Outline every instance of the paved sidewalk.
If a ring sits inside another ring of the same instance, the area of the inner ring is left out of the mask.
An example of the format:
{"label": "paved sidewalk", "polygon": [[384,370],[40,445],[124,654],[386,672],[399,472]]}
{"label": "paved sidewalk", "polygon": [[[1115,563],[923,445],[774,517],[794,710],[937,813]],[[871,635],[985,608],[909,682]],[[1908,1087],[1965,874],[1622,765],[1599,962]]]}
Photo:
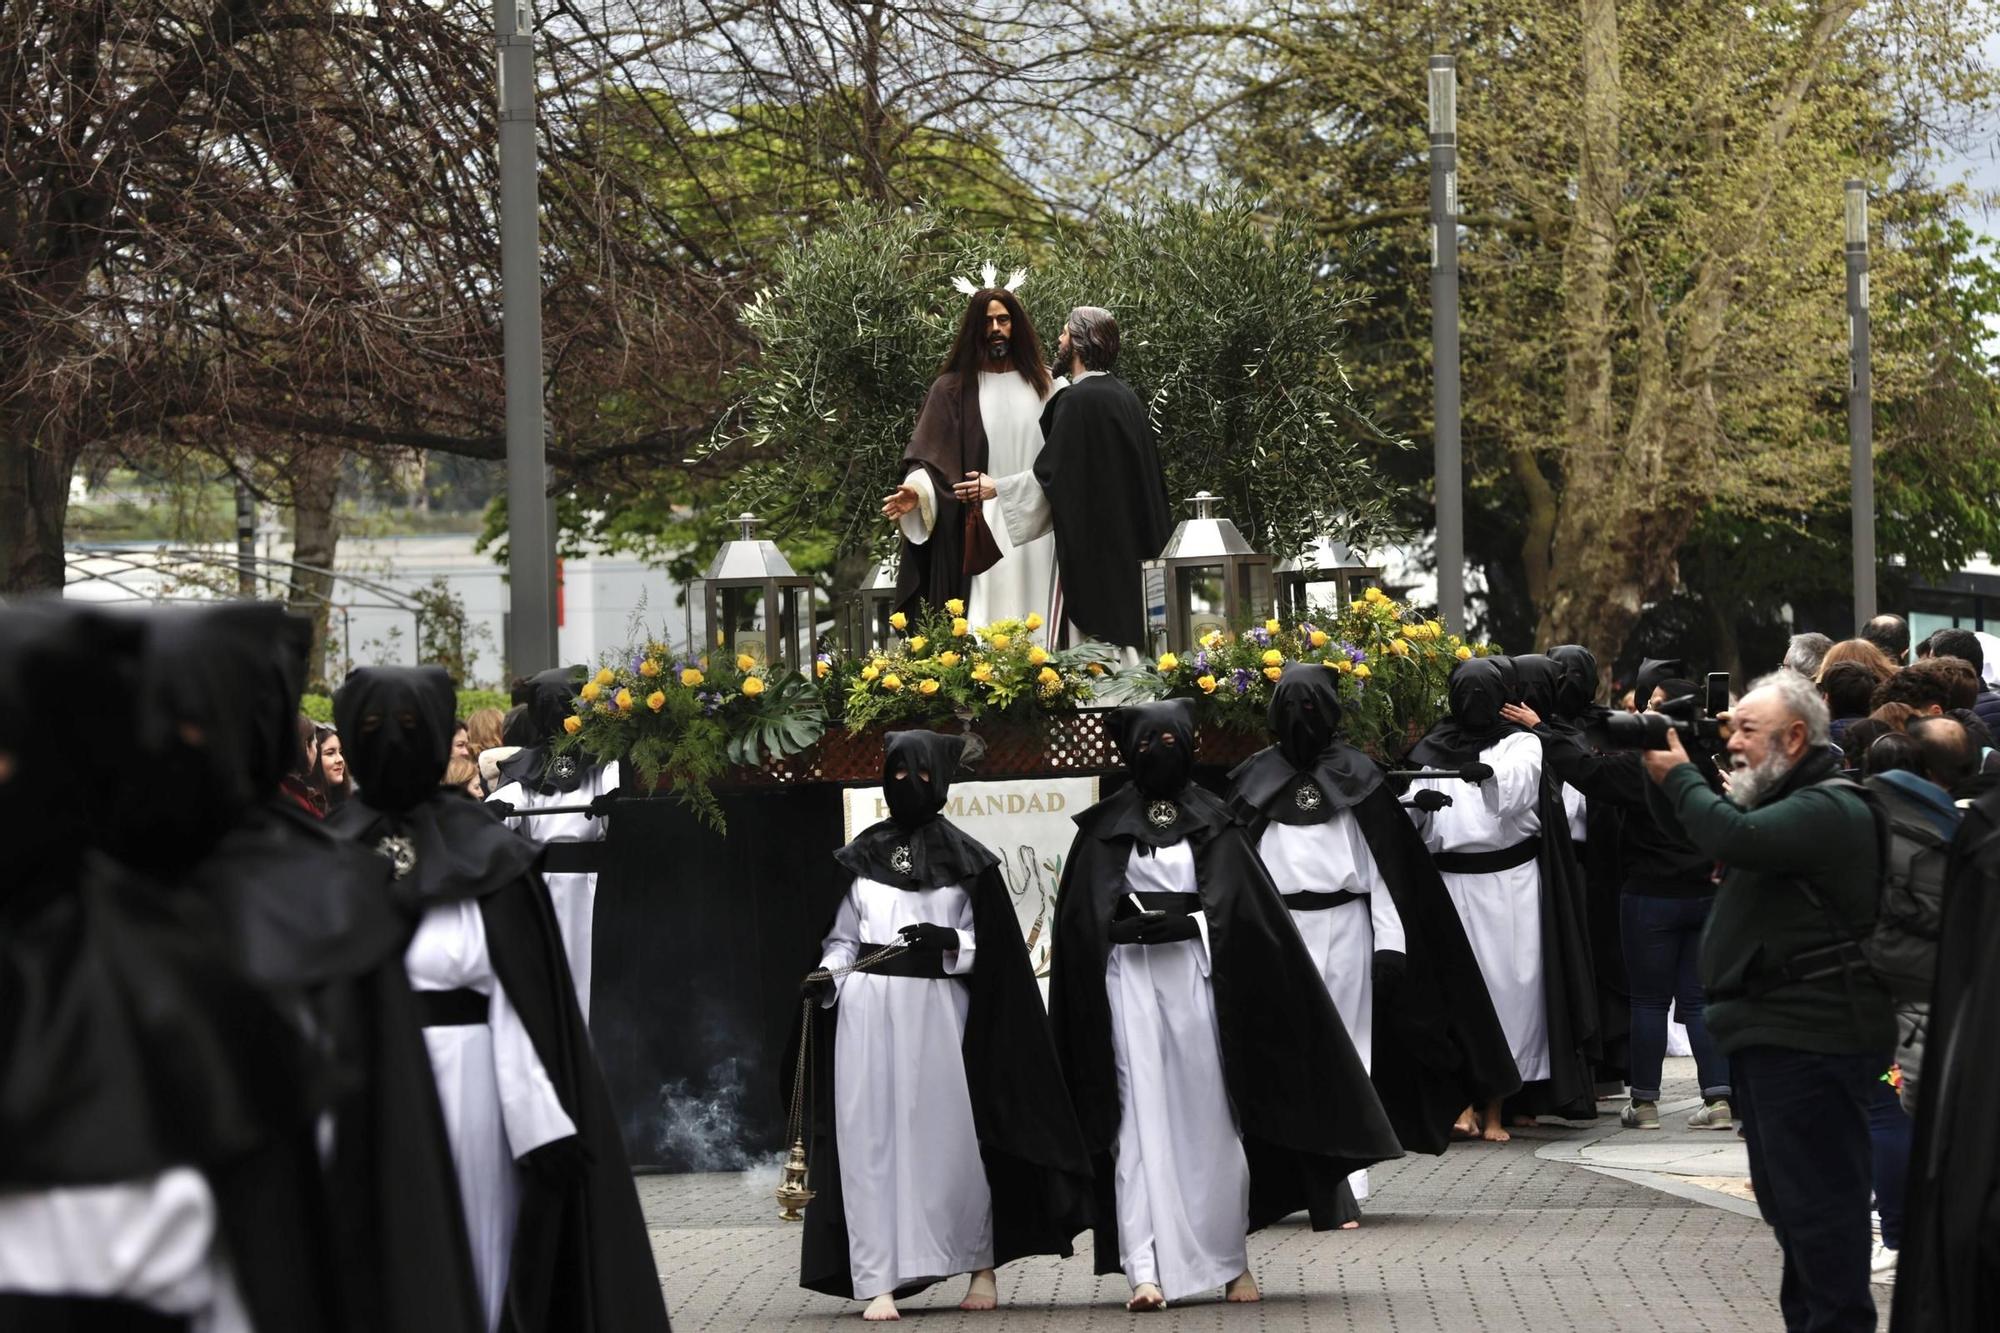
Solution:
{"label": "paved sidewalk", "polygon": [[[1259,1306],[1227,1307],[1217,1293],[1139,1322],[1146,1330],[1482,1330],[1550,1333],[1573,1328],[1604,1330],[1768,1331],[1782,1326],[1775,1299],[1779,1259],[1768,1229],[1734,1197],[1695,1181],[1730,1181],[1741,1144],[1731,1134],[1622,1131],[1608,1114],[1588,1128],[1523,1130],[1508,1146],[1457,1145],[1441,1158],[1411,1157],[1375,1169],[1367,1219],[1357,1232],[1314,1234],[1299,1221],[1280,1225],[1251,1238],[1251,1258],[1267,1299]],[[641,1177],[640,1188],[677,1331],[854,1327],[859,1306],[804,1292],[795,1285],[799,1229],[777,1221],[775,1168],[743,1174]],[[1134,1322],[1123,1310],[1124,1281],[1091,1275],[1087,1249],[1071,1260],[1029,1259],[1001,1273],[1002,1311],[996,1316],[956,1312],[963,1282],[955,1280],[904,1304],[906,1316],[924,1329],[1121,1330]],[[1694,1100],[1690,1069],[1669,1071],[1668,1103]],[[1686,1116],[1675,1109],[1663,1117],[1678,1127]]]}

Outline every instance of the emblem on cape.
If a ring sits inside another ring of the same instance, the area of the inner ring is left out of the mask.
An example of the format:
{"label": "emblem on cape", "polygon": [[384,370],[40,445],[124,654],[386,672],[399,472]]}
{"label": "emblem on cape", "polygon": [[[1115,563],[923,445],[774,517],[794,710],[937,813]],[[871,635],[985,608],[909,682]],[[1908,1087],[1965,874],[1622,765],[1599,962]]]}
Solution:
{"label": "emblem on cape", "polygon": [[910,875],[913,871],[914,865],[911,850],[908,845],[899,845],[893,849],[890,858],[890,865],[897,872],[904,875]]}
{"label": "emblem on cape", "polygon": [[375,845],[374,852],[387,858],[392,863],[394,880],[402,880],[414,867],[417,860],[416,850],[411,839],[401,836],[385,836]]}
{"label": "emblem on cape", "polygon": [[551,762],[549,772],[551,777],[558,782],[569,782],[577,776],[578,768],[576,760],[572,757],[566,755],[557,757]]}
{"label": "emblem on cape", "polygon": [[1177,806],[1172,800],[1161,799],[1151,802],[1147,808],[1146,817],[1153,826],[1164,829],[1173,826],[1178,820],[1180,814]]}
{"label": "emblem on cape", "polygon": [[1308,780],[1299,785],[1294,792],[1294,804],[1301,811],[1315,811],[1324,804],[1324,794],[1315,782]]}

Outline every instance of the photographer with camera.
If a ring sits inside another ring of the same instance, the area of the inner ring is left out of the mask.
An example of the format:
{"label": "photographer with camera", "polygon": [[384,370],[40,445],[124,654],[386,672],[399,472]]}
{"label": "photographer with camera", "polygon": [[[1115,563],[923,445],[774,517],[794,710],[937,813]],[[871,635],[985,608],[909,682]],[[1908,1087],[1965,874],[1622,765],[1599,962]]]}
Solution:
{"label": "photographer with camera", "polygon": [[1705,1104],[1687,1122],[1692,1129],[1733,1129],[1728,1063],[1716,1048],[1705,1025],[1703,993],[1696,977],[1697,947],[1714,899],[1713,859],[1694,846],[1672,820],[1659,819],[1647,802],[1649,783],[1637,749],[1621,747],[1664,733],[1674,720],[1693,726],[1699,714],[1697,688],[1678,659],[1642,662],[1634,691],[1647,710],[1642,716],[1607,714],[1585,730],[1519,705],[1503,709],[1503,718],[1532,729],[1542,742],[1545,766],[1567,787],[1581,793],[1593,809],[1616,812],[1616,867],[1621,954],[1630,992],[1630,1101],[1619,1117],[1624,1127],[1656,1131],[1671,1006],[1687,1029]]}
{"label": "photographer with camera", "polygon": [[1882,849],[1875,816],[1828,746],[1828,710],[1810,680],[1783,670],[1757,680],[1729,717],[1730,797],[1717,795],[1692,762],[1677,729],[1641,760],[1656,785],[1649,793],[1662,824],[1677,823],[1693,845],[1725,866],[1698,960],[1709,1030],[1730,1064],[1735,1106],[1743,1113],[1756,1201],[1785,1254],[1780,1300],[1788,1330],[1869,1330],[1876,1326],[1870,1279],[1871,1150],[1866,1107],[1896,1041],[1889,996],[1869,968],[1861,945],[1873,932],[1882,871]]}

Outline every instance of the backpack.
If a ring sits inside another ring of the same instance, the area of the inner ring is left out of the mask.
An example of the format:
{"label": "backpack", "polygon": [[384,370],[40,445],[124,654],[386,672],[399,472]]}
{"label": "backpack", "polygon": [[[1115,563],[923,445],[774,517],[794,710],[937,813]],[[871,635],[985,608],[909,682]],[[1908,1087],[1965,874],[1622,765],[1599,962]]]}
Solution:
{"label": "backpack", "polygon": [[1878,830],[1884,834],[1884,868],[1874,927],[1861,944],[1870,967],[1900,1005],[1928,1002],[1936,970],[1950,842],[1928,821],[1905,812],[1898,802],[1878,799],[1873,806],[1878,812]]}

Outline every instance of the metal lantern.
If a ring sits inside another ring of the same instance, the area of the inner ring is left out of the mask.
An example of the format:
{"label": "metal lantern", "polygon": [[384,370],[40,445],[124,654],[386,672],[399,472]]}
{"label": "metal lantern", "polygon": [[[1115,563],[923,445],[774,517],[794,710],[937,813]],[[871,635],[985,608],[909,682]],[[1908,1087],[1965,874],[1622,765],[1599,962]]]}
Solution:
{"label": "metal lantern", "polygon": [[746,512],[738,516],[741,538],[724,543],[707,571],[703,586],[707,651],[731,660],[745,654],[758,663],[808,669],[814,653],[813,581],[796,573],[774,543],[754,538],[752,531],[758,520]]}
{"label": "metal lantern", "polygon": [[1282,562],[1276,566],[1276,587],[1279,618],[1293,624],[1309,618],[1313,585],[1331,585],[1332,609],[1337,612],[1340,607],[1360,597],[1367,587],[1378,584],[1382,573],[1381,568],[1365,564],[1343,545],[1322,536],[1299,558]]}
{"label": "metal lantern", "polygon": [[1268,619],[1273,605],[1272,561],[1268,555],[1256,553],[1231,521],[1214,513],[1218,497],[1204,490],[1190,499],[1196,513],[1178,525],[1158,558],[1143,563],[1148,639],[1152,653],[1191,651],[1208,632]]}
{"label": "metal lantern", "polygon": [[884,563],[875,567],[868,581],[848,597],[843,620],[841,642],[849,655],[857,657],[890,650],[899,637],[889,620],[895,609],[897,576],[894,564]]}

